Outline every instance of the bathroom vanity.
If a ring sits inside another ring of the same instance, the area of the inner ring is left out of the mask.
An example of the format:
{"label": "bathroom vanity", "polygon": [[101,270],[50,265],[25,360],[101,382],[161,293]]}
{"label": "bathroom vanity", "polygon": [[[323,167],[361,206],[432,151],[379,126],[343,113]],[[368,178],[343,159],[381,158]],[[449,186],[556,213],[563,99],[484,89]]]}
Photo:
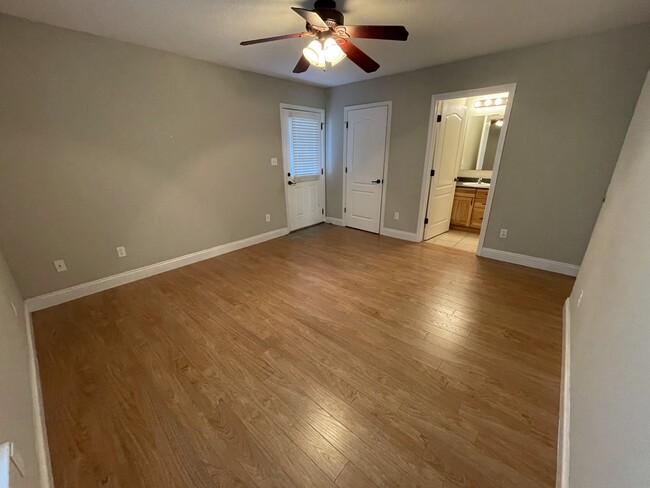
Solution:
{"label": "bathroom vanity", "polygon": [[456,186],[454,197],[450,223],[452,228],[459,230],[478,232],[480,231],[483,219],[489,190],[489,186],[486,185],[478,186],[463,184]]}

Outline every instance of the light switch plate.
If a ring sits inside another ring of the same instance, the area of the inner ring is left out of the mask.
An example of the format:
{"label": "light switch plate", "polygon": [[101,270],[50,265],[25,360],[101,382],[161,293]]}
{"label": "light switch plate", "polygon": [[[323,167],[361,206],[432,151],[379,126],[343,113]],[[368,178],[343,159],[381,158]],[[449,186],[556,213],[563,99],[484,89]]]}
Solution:
{"label": "light switch plate", "polygon": [[118,256],[119,257],[121,258],[126,256],[126,251],[124,246],[120,246],[116,248],[116,249]]}
{"label": "light switch plate", "polygon": [[271,214],[266,214],[265,218],[266,222],[270,222],[271,220]]}
{"label": "light switch plate", "polygon": [[273,166],[277,166],[278,164],[278,158],[274,157],[272,158],[271,159],[271,165]]}

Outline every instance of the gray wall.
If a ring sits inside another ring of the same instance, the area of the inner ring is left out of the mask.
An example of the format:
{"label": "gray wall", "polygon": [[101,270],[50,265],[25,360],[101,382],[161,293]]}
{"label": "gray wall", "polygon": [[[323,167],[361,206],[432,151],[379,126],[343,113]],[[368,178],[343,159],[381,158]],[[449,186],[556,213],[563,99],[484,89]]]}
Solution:
{"label": "gray wall", "polygon": [[[15,443],[15,447],[24,460],[26,469],[25,478],[13,477],[12,482],[16,482],[16,488],[36,488],[39,484],[39,470],[35,442],[36,437],[33,416],[32,395],[29,372],[29,353],[23,309],[23,300],[9,271],[2,253],[0,251],[0,444],[10,441]],[[9,302],[14,303],[18,311],[18,317],[14,313]]]}
{"label": "gray wall", "polygon": [[[485,243],[486,247],[575,264],[580,264],[594,225],[650,61],[650,23],[638,26],[472,59],[331,89],[328,104],[327,199],[329,216],[340,218],[342,214],[342,178],[343,110],[344,106],[392,100],[393,106],[385,217],[386,227],[409,232],[416,231],[427,138],[431,96],[435,94],[517,82],[517,89]],[[499,228],[509,228],[508,240],[498,239]],[[400,221],[392,219],[395,211],[400,212]]]}
{"label": "gray wall", "polygon": [[[283,166],[271,167],[270,157],[282,158],[279,106],[281,102],[325,108],[326,90],[232,69],[137,46],[0,15],[0,243],[24,297],[31,297],[286,226]],[[57,274],[51,261],[64,258],[69,271]],[[127,247],[128,257],[119,260],[114,247],[123,245]],[[272,214],[272,222],[265,223],[265,213]]]}
{"label": "gray wall", "polygon": [[[641,96],[591,240],[570,299],[571,333],[570,400],[570,488],[649,487],[650,483],[650,350],[650,209],[647,196],[647,187],[650,177],[650,75]],[[578,307],[578,300],[582,290],[584,295]]]}

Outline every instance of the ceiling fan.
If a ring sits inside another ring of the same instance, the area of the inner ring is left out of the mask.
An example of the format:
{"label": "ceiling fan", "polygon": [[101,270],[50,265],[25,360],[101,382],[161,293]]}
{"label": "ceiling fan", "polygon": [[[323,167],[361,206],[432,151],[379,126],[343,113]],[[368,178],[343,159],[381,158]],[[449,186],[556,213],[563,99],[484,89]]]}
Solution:
{"label": "ceiling fan", "polygon": [[316,0],[313,11],[292,6],[292,9],[306,21],[306,32],[296,33],[240,42],[242,46],[250,45],[292,38],[310,38],[314,39],[305,49],[293,72],[298,73],[306,72],[310,65],[325,69],[329,62],[332,67],[346,57],[356,64],[367,73],[376,72],[380,65],[352,43],[349,39],[359,38],[404,41],[408,39],[409,34],[404,26],[344,26],[344,15],[336,9],[336,2],[332,0]]}

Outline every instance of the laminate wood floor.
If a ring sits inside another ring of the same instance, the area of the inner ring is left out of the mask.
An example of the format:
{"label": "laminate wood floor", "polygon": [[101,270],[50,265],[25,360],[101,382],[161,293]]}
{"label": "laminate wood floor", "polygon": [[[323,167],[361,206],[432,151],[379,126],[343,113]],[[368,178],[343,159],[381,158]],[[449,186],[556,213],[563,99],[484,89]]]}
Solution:
{"label": "laminate wood floor", "polygon": [[573,278],[484,259],[456,249],[406,242],[324,224],[298,233],[35,313],[33,317],[54,478],[59,487],[368,486],[479,487],[554,487],[561,355],[561,311]]}

